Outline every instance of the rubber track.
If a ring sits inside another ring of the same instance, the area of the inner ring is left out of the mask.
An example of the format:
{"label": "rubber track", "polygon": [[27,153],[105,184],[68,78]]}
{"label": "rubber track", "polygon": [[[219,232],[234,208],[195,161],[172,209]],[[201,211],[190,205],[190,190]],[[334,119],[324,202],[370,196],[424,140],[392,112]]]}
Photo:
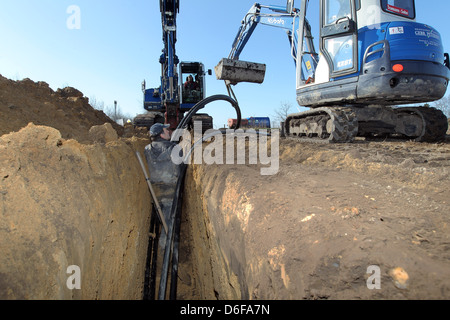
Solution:
{"label": "rubber track", "polygon": [[[353,142],[358,132],[358,124],[355,113],[351,108],[339,107],[322,107],[303,112],[292,114],[287,117],[285,127],[287,137],[294,138],[298,138],[302,140],[317,140],[330,143],[344,143]],[[322,115],[327,114],[332,121],[332,124],[330,136],[326,139],[314,138],[298,137],[289,133],[290,131],[290,121],[298,119],[302,119],[306,120],[318,115]]]}
{"label": "rubber track", "polygon": [[155,123],[164,123],[164,117],[161,113],[157,112],[148,112],[150,113],[137,115],[134,119],[134,126],[137,127],[146,127],[149,129]]}
{"label": "rubber track", "polygon": [[442,111],[434,108],[426,107],[413,107],[411,108],[402,108],[396,109],[396,112],[407,112],[419,115],[422,119],[424,126],[421,136],[417,137],[414,141],[421,142],[440,142],[446,140],[446,133],[448,129],[448,123],[447,118]]}

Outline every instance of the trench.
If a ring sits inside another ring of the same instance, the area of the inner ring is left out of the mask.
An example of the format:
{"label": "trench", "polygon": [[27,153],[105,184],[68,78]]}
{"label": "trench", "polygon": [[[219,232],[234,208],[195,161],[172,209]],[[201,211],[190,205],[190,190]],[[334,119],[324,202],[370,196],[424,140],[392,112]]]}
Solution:
{"label": "trench", "polygon": [[[247,242],[252,241],[248,234],[249,222],[254,210],[251,193],[256,193],[257,198],[266,192],[256,192],[255,187],[260,183],[266,182],[268,177],[260,174],[268,171],[268,165],[256,164],[249,165],[252,153],[253,142],[257,142],[260,157],[264,148],[269,148],[273,157],[277,155],[272,147],[273,141],[277,141],[276,137],[251,131],[247,133],[235,133],[233,140],[221,135],[214,137],[218,140],[203,143],[202,148],[204,155],[214,147],[224,151],[223,162],[216,158],[218,163],[188,164],[184,181],[180,241],[177,299],[184,300],[215,300],[247,300],[251,298],[258,298],[258,294],[249,293],[256,292],[251,277],[252,270],[264,274],[274,282],[282,282],[277,273],[267,268],[265,257],[259,253],[253,255],[252,249]],[[233,158],[224,157],[229,151]],[[255,263],[255,267],[249,267],[249,262]],[[238,158],[242,159],[244,164],[239,164]]]}
{"label": "trench", "polygon": [[[149,142],[147,134],[128,126],[120,126],[111,121],[104,113],[93,109],[81,92],[69,87],[55,92],[45,82],[36,83],[28,79],[21,81],[13,81],[0,77],[0,106],[4,114],[0,136],[0,232],[0,299],[11,300],[19,299],[34,300],[142,300],[145,296],[145,285],[148,280],[147,269],[152,207],[152,198],[135,154],[136,150],[143,154],[144,148]],[[186,259],[186,252],[191,252],[195,260],[194,272],[203,261],[184,236],[187,223],[182,223],[183,231],[179,258]],[[195,284],[201,276],[182,267],[179,278],[183,280],[188,276]],[[188,297],[212,297],[201,290],[192,292]],[[182,219],[191,220],[191,209],[185,209]],[[201,236],[195,234],[192,241],[202,247]],[[187,190],[187,196],[195,200],[198,196]],[[184,201],[183,206],[191,207],[190,201]],[[206,103],[214,101],[217,97],[206,99]],[[185,281],[179,281],[182,291]]]}
{"label": "trench", "polygon": [[[247,286],[246,288],[245,261],[243,235],[240,224],[236,222],[224,229],[221,228],[223,214],[218,207],[211,207],[211,203],[221,202],[220,196],[214,192],[206,197],[203,182],[197,178],[201,168],[195,166],[189,166],[186,171],[185,181],[182,194],[183,202],[181,208],[180,222],[179,249],[177,260],[177,277],[175,283],[172,279],[173,273],[172,267],[175,261],[170,261],[166,290],[164,299],[173,300],[232,300],[249,299]],[[156,262],[152,274],[150,262],[147,261],[147,274],[156,277],[152,282],[147,277],[144,300],[161,299],[163,295],[160,290],[163,260],[165,251],[158,247]],[[216,189],[226,192],[218,183]],[[175,294],[174,296],[171,287],[176,284]],[[230,230],[233,230],[233,239],[230,239]],[[151,257],[155,258],[155,250]],[[151,233],[156,231],[151,229]]]}
{"label": "trench", "polygon": [[[390,165],[362,161],[365,153],[369,156],[386,145],[356,152],[349,146],[329,146],[303,145],[284,140],[281,146],[281,165],[279,173],[273,176],[261,176],[261,165],[215,164],[210,165],[192,164],[187,167],[183,191],[176,300],[305,299],[437,298],[448,297],[448,214],[448,203],[448,145],[439,146],[443,153],[435,160],[444,163],[443,168],[429,166],[433,173],[409,174],[410,183],[404,183],[410,169],[402,154]],[[150,225],[151,197],[134,151],[142,152],[149,139],[116,139],[107,143],[82,144],[74,140],[64,140],[55,128],[30,125],[17,132],[0,136],[0,178],[0,245],[2,249],[0,266],[0,297],[4,299],[143,300]],[[375,263],[386,271],[399,265],[415,276],[410,289],[399,291],[386,273],[383,277],[383,291],[368,291],[366,284],[366,267]],[[68,279],[67,268],[75,264],[81,268],[81,290],[70,290],[65,283]],[[436,221],[431,232],[424,234],[437,243],[425,242],[422,230],[427,230],[430,221],[422,217],[425,211]],[[422,158],[424,145],[408,144],[404,149],[418,148],[417,152]],[[426,198],[416,196],[428,188],[433,191]],[[390,193],[383,181],[388,175],[390,179]],[[440,272],[433,274],[424,269],[424,265]],[[416,265],[417,259],[422,259],[426,264]]]}
{"label": "trench", "polygon": [[[176,299],[233,299],[442,299],[450,296],[448,242],[448,185],[449,151],[448,142],[439,145],[394,142],[360,143],[349,145],[326,145],[281,141],[280,170],[276,175],[261,177],[261,165],[188,165],[182,203]],[[57,300],[142,300],[145,295],[146,272],[151,222],[152,199],[134,152],[142,152],[149,141],[145,133],[135,132],[128,126],[118,126],[88,104],[88,99],[74,88],[67,88],[53,92],[46,83],[35,83],[31,80],[13,81],[0,77],[0,106],[3,120],[0,134],[0,299]],[[383,270],[381,291],[368,290],[366,284],[367,266],[376,264]],[[412,276],[407,291],[397,288],[388,271],[400,266]]]}
{"label": "trench", "polygon": [[[236,290],[230,293],[227,286],[222,287],[222,283],[231,284],[230,274],[225,270],[228,265],[220,258],[221,250],[220,245],[211,238],[211,230],[207,224],[208,216],[208,211],[201,200],[203,191],[198,181],[195,177],[196,166],[181,164],[181,174],[175,188],[171,214],[174,223],[166,222],[164,217],[158,218],[164,215],[159,206],[158,201],[153,203],[152,220],[149,234],[154,234],[154,238],[150,237],[146,268],[144,299],[152,300],[156,298],[160,300],[167,299],[173,300],[178,299],[220,299],[224,297],[231,299],[238,298]],[[241,117],[239,107],[235,101],[228,96],[216,95],[205,99],[196,105],[191,110],[179,125],[178,129],[185,128],[195,114],[207,104],[219,100],[227,101],[235,108],[239,124]],[[217,132],[210,135],[206,134],[192,145],[188,144],[189,152],[185,152],[185,161],[191,156],[197,145],[203,151],[203,141],[213,136],[217,136]],[[164,236],[165,244],[163,249],[157,245],[161,236]],[[167,233],[167,239],[161,231],[163,226]],[[152,194],[156,193],[149,182],[149,188]],[[234,288],[239,290],[238,282],[234,281]],[[175,140],[180,138],[175,130]],[[141,161],[142,170],[146,170]],[[245,298],[241,294],[239,298]]]}

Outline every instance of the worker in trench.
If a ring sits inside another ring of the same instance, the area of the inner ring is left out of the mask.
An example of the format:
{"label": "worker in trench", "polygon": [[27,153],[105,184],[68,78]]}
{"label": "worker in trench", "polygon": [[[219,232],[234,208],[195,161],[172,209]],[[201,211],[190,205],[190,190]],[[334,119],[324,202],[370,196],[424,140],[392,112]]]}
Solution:
{"label": "worker in trench", "polygon": [[[150,175],[150,180],[162,210],[162,213],[167,223],[169,230],[174,222],[174,217],[171,216],[173,202],[175,195],[177,183],[181,172],[181,165],[174,163],[171,158],[172,150],[178,143],[170,141],[171,137],[170,125],[155,123],[150,129],[149,134],[151,139],[151,143],[145,147],[144,153],[148,164]],[[162,229],[159,243],[161,247],[165,247],[166,241],[166,232]]]}

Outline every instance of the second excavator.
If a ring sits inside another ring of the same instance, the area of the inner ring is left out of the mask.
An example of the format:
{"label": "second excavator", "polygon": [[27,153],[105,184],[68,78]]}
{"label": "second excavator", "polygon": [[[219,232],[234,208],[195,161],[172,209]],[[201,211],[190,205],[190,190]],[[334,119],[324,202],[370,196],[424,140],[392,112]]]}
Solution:
{"label": "second excavator", "polygon": [[294,0],[288,0],[286,7],[267,6],[256,3],[244,17],[228,58],[222,59],[216,67],[216,77],[226,82],[228,89],[232,91],[230,86],[242,82],[262,83],[266,65],[240,61],[239,56],[258,24],[286,29],[296,67],[296,94],[298,104],[310,110],[288,115],[283,127],[286,136],[310,138],[331,142],[351,142],[358,136],[372,138],[394,137],[423,142],[436,142],[444,140],[448,126],[447,118],[442,112],[425,104],[441,99],[445,95],[450,77],[450,66],[449,55],[445,53],[439,32],[429,25],[416,22],[415,0],[320,0],[318,19],[314,17],[319,24],[319,52],[316,52],[312,29],[307,16],[310,0],[302,0],[300,9],[294,7]]}

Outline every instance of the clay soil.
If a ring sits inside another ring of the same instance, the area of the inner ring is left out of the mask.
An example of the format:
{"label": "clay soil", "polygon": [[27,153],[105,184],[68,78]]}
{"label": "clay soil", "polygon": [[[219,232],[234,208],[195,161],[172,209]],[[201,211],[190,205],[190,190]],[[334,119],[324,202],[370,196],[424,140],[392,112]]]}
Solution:
{"label": "clay soil", "polygon": [[[69,87],[54,91],[44,82],[35,82],[29,79],[13,81],[0,77],[0,299],[141,299],[148,242],[151,200],[144,176],[136,158],[135,151],[142,152],[149,139],[132,134],[112,121],[101,111],[93,109],[80,91]],[[68,280],[68,267],[74,265],[80,268],[80,281],[81,289],[71,290],[66,284]]]}
{"label": "clay soil", "polygon": [[[321,144],[282,139],[280,143],[280,168],[278,174],[261,177],[259,165],[213,165],[192,166],[186,193],[193,203],[187,210],[182,231],[184,242],[181,259],[180,276],[180,299],[365,299],[450,299],[450,143],[425,144],[408,141],[380,141],[374,142],[359,140],[352,144]],[[379,287],[371,290],[368,286],[377,284],[371,276],[379,274]],[[203,232],[202,241],[197,240]],[[191,277],[197,273],[197,280]]]}

